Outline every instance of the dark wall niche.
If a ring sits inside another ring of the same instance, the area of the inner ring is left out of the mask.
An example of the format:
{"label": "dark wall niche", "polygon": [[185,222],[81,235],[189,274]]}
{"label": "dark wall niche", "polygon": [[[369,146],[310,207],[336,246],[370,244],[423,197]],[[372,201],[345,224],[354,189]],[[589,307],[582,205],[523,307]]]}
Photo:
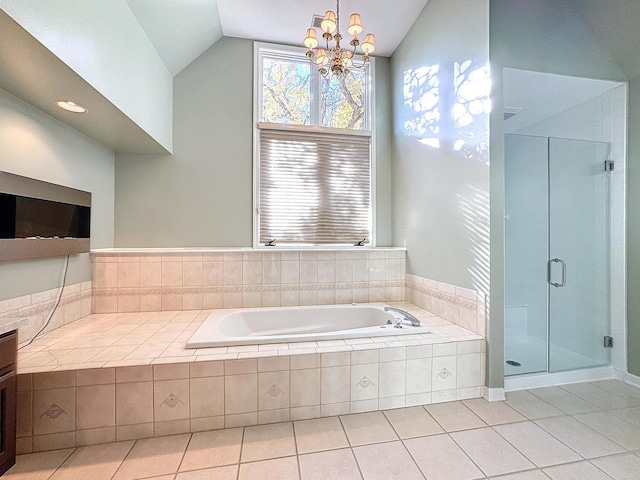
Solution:
{"label": "dark wall niche", "polygon": [[91,193],[4,172],[0,172],[0,261],[11,261],[35,258],[53,257],[88,252],[90,247],[90,227]]}

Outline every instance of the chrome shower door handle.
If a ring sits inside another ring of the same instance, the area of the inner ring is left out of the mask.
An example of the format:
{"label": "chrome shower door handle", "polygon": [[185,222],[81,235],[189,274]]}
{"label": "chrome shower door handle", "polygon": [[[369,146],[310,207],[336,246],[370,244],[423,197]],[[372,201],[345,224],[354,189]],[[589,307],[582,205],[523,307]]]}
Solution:
{"label": "chrome shower door handle", "polygon": [[[562,259],[556,258],[552,258],[554,259],[549,260],[547,264],[547,282],[551,285],[555,287],[564,287],[566,284],[566,263]],[[551,266],[552,262],[560,263],[562,266],[562,283],[551,282]]]}

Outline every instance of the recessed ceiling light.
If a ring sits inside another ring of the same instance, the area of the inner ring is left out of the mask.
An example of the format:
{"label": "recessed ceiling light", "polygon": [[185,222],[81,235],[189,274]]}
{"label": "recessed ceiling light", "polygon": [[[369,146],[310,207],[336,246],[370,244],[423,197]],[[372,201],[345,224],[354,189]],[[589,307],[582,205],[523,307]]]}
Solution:
{"label": "recessed ceiling light", "polygon": [[81,105],[74,103],[76,102],[68,101],[57,101],[56,104],[60,107],[68,111],[76,113],[83,113],[87,112],[87,109]]}

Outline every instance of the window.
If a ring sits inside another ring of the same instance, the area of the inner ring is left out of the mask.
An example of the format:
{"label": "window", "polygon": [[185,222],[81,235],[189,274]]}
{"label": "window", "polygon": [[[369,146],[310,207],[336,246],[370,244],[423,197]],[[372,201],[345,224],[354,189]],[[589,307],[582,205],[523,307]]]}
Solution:
{"label": "window", "polygon": [[256,234],[255,245],[276,241],[277,245],[290,244],[372,244],[372,134],[370,128],[372,115],[371,82],[372,65],[341,78],[322,78],[301,49],[256,44],[256,115],[255,170]]}

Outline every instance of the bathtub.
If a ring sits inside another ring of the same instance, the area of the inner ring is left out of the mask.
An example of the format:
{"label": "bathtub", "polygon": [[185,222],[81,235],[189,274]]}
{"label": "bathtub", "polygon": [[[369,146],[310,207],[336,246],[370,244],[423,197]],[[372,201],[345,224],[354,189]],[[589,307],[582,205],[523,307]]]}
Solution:
{"label": "bathtub", "polygon": [[204,321],[187,343],[187,348],[197,348],[296,342],[303,342],[368,337],[429,333],[429,328],[423,325],[415,327],[403,321],[401,329],[387,324],[389,320],[394,321],[401,316],[397,313],[384,311],[385,304],[361,304],[359,305],[339,305],[300,307],[257,308],[213,311]]}

